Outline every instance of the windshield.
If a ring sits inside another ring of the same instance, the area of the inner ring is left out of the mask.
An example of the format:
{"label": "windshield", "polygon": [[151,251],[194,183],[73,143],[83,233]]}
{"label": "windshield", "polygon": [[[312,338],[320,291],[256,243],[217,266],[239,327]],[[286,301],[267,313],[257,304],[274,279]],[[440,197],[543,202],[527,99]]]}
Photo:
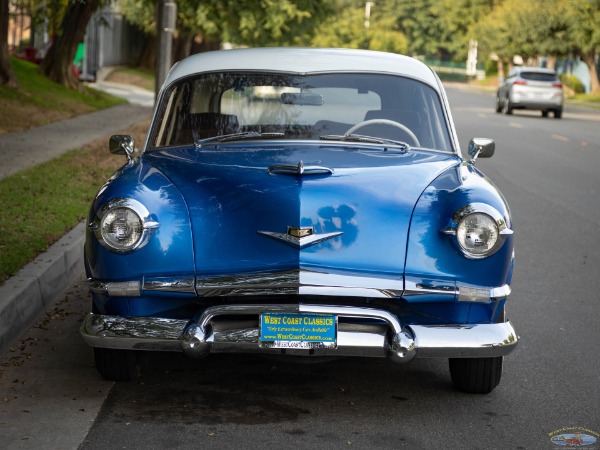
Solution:
{"label": "windshield", "polygon": [[[291,140],[336,140],[336,136],[353,135],[375,137],[419,147],[451,152],[452,148],[439,97],[431,87],[412,79],[392,75],[343,73],[339,74],[304,75],[280,73],[254,73],[227,72],[203,74],[174,84],[163,97],[149,140],[149,150],[169,146],[192,145],[199,142],[219,142],[218,136],[237,135],[241,138]],[[236,141],[238,137],[232,136],[225,139],[229,142]]]}

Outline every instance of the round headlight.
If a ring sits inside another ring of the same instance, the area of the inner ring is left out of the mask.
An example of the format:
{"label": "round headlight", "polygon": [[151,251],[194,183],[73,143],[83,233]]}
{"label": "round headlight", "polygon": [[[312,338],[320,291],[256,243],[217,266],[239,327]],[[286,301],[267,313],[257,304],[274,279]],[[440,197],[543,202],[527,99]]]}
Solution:
{"label": "round headlight", "polygon": [[463,251],[475,257],[481,257],[486,256],[495,249],[499,238],[499,230],[497,225],[493,218],[486,214],[477,212],[468,215],[462,218],[458,224],[456,232],[457,240]]}
{"label": "round headlight", "polygon": [[457,210],[453,217],[449,227],[439,230],[444,234],[455,237],[455,242],[467,259],[481,259],[491,256],[502,248],[504,241],[514,233],[508,226],[505,218],[500,212],[490,205],[482,203],[473,203],[464,206]]}
{"label": "round headlight", "polygon": [[138,214],[130,208],[124,207],[117,207],[108,211],[101,220],[100,227],[102,237],[105,243],[110,247],[119,251],[126,251],[135,247],[141,239],[144,230],[142,220]]}
{"label": "round headlight", "polygon": [[97,211],[95,217],[88,227],[94,234],[99,244],[111,251],[119,253],[126,253],[138,250],[147,244],[151,235],[160,225],[151,216],[147,208],[137,200],[129,198],[116,198],[108,201]]}

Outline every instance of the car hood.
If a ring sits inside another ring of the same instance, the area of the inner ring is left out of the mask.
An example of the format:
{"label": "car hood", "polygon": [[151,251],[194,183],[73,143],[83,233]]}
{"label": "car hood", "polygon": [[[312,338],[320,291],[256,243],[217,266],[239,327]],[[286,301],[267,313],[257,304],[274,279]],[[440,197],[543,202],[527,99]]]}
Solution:
{"label": "car hood", "polygon": [[[270,273],[298,269],[331,273],[350,273],[401,279],[404,267],[408,232],[413,208],[425,188],[443,171],[459,162],[457,156],[421,151],[387,151],[383,148],[310,144],[293,146],[271,143],[259,147],[248,145],[229,145],[224,148],[175,148],[145,153],[142,157],[144,161],[153,165],[174,183],[183,195],[188,207],[192,226],[196,270],[199,278],[206,278],[255,273]],[[299,169],[284,173],[274,173],[268,169],[278,164],[304,168],[304,173]],[[313,233],[307,240],[288,235],[288,227],[305,229],[297,233]],[[330,168],[334,173],[312,172],[314,166]]]}

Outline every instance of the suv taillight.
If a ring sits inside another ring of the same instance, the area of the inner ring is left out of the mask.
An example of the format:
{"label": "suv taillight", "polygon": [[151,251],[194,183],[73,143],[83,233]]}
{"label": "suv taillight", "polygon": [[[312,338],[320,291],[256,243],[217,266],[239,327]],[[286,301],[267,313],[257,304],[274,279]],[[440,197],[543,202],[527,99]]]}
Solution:
{"label": "suv taillight", "polygon": [[563,88],[563,84],[560,82],[553,82],[552,85],[554,87],[561,88],[561,89]]}
{"label": "suv taillight", "polygon": [[524,80],[515,80],[513,84],[516,85],[525,85],[528,83]]}

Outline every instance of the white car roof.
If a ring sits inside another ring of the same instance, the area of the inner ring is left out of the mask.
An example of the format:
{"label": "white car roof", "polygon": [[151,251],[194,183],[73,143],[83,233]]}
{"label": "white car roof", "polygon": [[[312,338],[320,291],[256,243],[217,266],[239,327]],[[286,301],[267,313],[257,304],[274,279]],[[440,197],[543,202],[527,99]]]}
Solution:
{"label": "white car roof", "polygon": [[431,69],[416,59],[401,55],[389,53],[365,50],[342,49],[300,48],[287,47],[289,48],[252,48],[214,51],[195,54],[175,64],[171,70],[165,82],[166,86],[179,78],[202,72],[233,70],[279,71],[292,73],[367,72],[397,74],[415,78],[424,82],[439,90],[439,84],[435,75]]}

